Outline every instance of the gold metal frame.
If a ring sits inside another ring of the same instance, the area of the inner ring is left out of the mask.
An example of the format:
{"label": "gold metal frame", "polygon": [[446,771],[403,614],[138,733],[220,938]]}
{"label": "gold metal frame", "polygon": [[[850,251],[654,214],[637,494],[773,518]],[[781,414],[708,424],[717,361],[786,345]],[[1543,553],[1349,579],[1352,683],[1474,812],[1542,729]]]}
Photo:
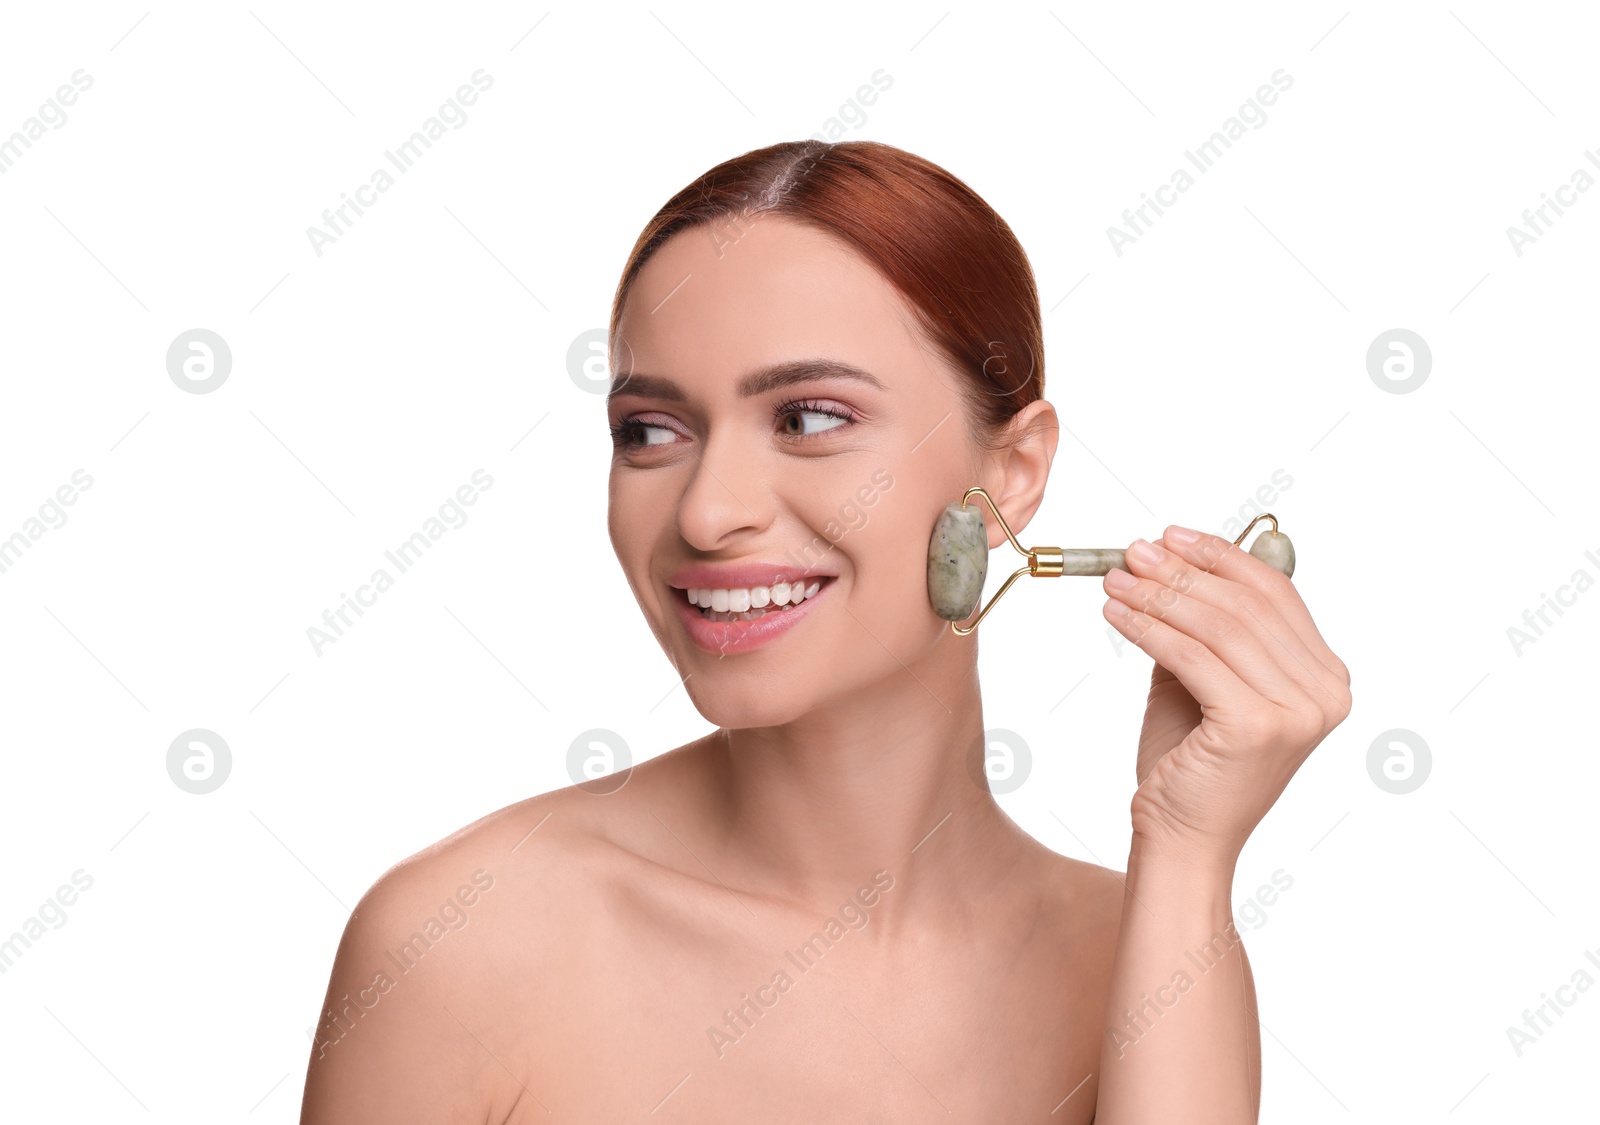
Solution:
{"label": "gold metal frame", "polygon": [[[1011,574],[968,626],[962,629],[953,620],[950,624],[952,632],[961,636],[970,635],[1003,595],[1018,578],[1024,575],[1039,577],[1060,577],[1064,575],[1064,549],[1052,546],[1038,546],[1030,549],[1022,547],[993,500],[982,486],[972,486],[963,494],[961,505],[963,509],[974,494],[981,496],[988,505],[1014,548],[1028,559],[1028,563]],[[1238,547],[1258,522],[1262,520],[1271,521],[1273,533],[1279,531],[1275,515],[1264,513],[1255,518],[1232,543]]]}

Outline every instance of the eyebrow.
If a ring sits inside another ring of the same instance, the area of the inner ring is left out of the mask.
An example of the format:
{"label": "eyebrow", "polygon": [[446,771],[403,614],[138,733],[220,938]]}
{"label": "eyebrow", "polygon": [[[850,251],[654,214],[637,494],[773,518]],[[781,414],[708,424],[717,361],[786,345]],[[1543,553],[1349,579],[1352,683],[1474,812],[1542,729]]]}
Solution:
{"label": "eyebrow", "polygon": [[[765,394],[794,384],[828,378],[852,380],[880,390],[888,390],[881,381],[866,371],[844,362],[830,359],[814,358],[785,362],[759,368],[740,379],[736,390],[741,398],[749,398]],[[667,377],[636,373],[618,377],[608,393],[608,400],[624,395],[635,395],[682,402],[688,400],[688,395],[677,383]]]}

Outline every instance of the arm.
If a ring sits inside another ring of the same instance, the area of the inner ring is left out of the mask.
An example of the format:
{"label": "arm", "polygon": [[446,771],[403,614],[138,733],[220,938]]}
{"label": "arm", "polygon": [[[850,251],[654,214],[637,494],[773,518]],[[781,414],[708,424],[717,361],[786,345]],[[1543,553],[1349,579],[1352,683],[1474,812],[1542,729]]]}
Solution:
{"label": "arm", "polygon": [[1136,840],[1130,853],[1120,935],[1113,964],[1102,1047],[1096,1125],[1165,1121],[1236,1123],[1258,1121],[1260,1088],[1260,1039],[1254,986],[1243,946],[1231,916],[1232,865],[1183,863]]}
{"label": "arm", "polygon": [[1350,671],[1326,645],[1289,578],[1222,538],[1173,526],[1151,551],[1126,551],[1129,570],[1108,573],[1106,619],[1156,660],[1137,760],[1138,785],[1130,806],[1134,838],[1107,1008],[1097,1118],[1099,1125],[1139,1125],[1153,1121],[1254,1123],[1259,1112],[1260,1045],[1254,986],[1229,903],[1233,871],[1244,843],[1307,756],[1350,713]]}

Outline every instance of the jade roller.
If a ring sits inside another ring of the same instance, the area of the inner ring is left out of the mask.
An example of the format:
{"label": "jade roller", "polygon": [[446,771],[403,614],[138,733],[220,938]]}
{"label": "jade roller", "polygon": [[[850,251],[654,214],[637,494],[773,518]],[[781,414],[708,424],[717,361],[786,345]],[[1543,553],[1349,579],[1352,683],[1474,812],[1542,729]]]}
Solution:
{"label": "jade roller", "polygon": [[[930,601],[938,616],[951,622],[952,633],[969,636],[1018,577],[1103,576],[1114,568],[1126,569],[1123,549],[1102,548],[1066,549],[1050,546],[1022,547],[987,492],[979,485],[965,491],[961,501],[947,504],[936,524],[929,545],[927,578]],[[967,502],[975,493],[987,503],[1014,548],[1029,562],[1011,574],[974,620],[967,627],[958,626],[978,605],[986,576],[988,552],[987,538],[980,510]],[[1260,520],[1271,521],[1272,529],[1258,535],[1248,553],[1291,578],[1296,558],[1290,538],[1279,531],[1276,518],[1268,512],[1254,519],[1232,543],[1239,545]]]}

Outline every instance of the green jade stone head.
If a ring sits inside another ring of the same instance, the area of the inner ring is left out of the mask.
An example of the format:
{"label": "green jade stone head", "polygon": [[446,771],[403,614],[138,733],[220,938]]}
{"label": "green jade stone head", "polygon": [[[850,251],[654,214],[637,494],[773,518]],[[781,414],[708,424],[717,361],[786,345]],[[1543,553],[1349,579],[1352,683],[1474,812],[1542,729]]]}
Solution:
{"label": "green jade stone head", "polygon": [[988,555],[987,538],[981,513],[974,503],[964,508],[959,502],[952,502],[943,509],[930,540],[928,558],[928,588],[930,601],[937,615],[944,620],[961,621],[969,617],[977,607],[985,581]]}

